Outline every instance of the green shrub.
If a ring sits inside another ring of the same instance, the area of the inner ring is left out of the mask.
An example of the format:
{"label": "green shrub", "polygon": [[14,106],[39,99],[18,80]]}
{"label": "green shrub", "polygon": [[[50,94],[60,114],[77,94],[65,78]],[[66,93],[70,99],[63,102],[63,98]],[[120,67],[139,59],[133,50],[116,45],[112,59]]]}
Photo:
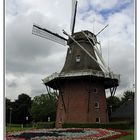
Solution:
{"label": "green shrub", "polygon": [[55,124],[54,122],[38,122],[35,124],[35,128],[39,129],[46,128],[54,128]]}
{"label": "green shrub", "polygon": [[61,127],[66,128],[105,128],[120,129],[127,129],[134,128],[134,125],[131,123],[115,123],[101,124],[97,123],[99,124],[95,123],[93,124],[89,123],[85,124],[76,123],[78,124],[69,123],[65,123],[61,125],[63,126]]}

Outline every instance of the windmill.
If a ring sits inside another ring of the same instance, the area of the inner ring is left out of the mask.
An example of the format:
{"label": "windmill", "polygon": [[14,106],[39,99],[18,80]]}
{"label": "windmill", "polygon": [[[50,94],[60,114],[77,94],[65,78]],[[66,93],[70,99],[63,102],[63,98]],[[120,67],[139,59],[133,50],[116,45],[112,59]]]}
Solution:
{"label": "windmill", "polygon": [[76,18],[77,6],[77,0],[72,0],[72,7],[71,30],[71,34],[68,34],[64,29],[63,32],[69,39],[65,38],[58,34],[34,24],[32,32],[33,34],[56,42],[63,45],[68,46],[66,59],[63,67],[60,73],[55,73],[43,79],[43,83],[44,83],[49,94],[50,89],[54,89],[59,96],[58,97],[57,113],[56,120],[56,127],[62,127],[62,124],[67,123],[104,123],[108,122],[108,115],[106,105],[105,89],[110,89],[111,96],[114,96],[116,90],[119,83],[120,76],[115,74],[109,70],[103,59],[101,51],[101,46],[97,39],[97,35],[98,35],[109,25],[107,25],[101,30],[96,34],[93,33],[87,30],[82,31],[78,32],[74,32]]}

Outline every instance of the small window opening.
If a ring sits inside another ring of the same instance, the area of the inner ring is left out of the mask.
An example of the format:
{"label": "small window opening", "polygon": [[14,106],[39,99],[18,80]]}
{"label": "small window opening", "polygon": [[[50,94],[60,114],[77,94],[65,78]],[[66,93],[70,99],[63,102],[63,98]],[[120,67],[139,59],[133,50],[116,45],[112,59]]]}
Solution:
{"label": "small window opening", "polygon": [[80,62],[80,55],[77,55],[76,58],[76,62]]}
{"label": "small window opening", "polygon": [[99,102],[95,102],[95,108],[99,108]]}
{"label": "small window opening", "polygon": [[93,91],[95,93],[97,93],[97,88],[94,88]]}
{"label": "small window opening", "polygon": [[62,118],[60,118],[59,122],[61,125],[62,121]]}
{"label": "small window opening", "polygon": [[96,119],[96,123],[100,123],[100,118],[98,116]]}
{"label": "small window opening", "polygon": [[69,54],[71,54],[71,49],[69,49]]}

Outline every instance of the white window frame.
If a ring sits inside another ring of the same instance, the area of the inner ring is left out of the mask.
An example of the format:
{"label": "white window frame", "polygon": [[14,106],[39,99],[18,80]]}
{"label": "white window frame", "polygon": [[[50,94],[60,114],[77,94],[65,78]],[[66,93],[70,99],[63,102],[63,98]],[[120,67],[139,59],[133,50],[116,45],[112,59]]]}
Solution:
{"label": "white window frame", "polygon": [[76,55],[76,62],[79,63],[81,59],[80,56],[81,55]]}
{"label": "white window frame", "polygon": [[100,122],[100,117],[97,117],[96,116],[96,120],[98,118],[99,120],[98,122],[96,121],[96,123],[101,123]]}
{"label": "white window frame", "polygon": [[[97,102],[96,101],[94,105],[97,110],[99,107],[99,102]],[[97,105],[96,107],[96,102],[97,104]]]}
{"label": "white window frame", "polygon": [[69,50],[69,54],[71,54],[72,50],[70,48]]}

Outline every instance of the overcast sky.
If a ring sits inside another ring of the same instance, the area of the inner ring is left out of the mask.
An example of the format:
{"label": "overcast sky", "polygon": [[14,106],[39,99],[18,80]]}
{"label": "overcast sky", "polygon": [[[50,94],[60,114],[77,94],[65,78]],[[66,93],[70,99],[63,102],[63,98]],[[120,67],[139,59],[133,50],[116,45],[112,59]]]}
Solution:
{"label": "overcast sky", "polygon": [[[20,93],[25,93],[32,97],[39,95],[46,92],[46,88],[42,83],[42,79],[51,74],[55,72],[60,72],[64,64],[65,60],[66,52],[68,47],[60,45],[51,41],[39,37],[32,34],[32,27],[33,23],[35,23],[54,32],[56,32],[64,36],[62,33],[62,29],[65,29],[70,34],[71,10],[71,0],[6,0],[6,97],[7,97],[13,100],[17,98]],[[134,17],[135,17],[134,12],[134,0],[79,0],[78,3],[77,19],[76,20],[75,31],[88,30],[94,32],[95,34],[107,24],[109,24],[108,28],[98,36],[98,40],[101,41],[103,56],[106,62],[110,67],[113,72],[121,75],[121,80],[120,85],[117,90],[116,95],[120,96],[125,90],[133,90],[135,66],[135,41],[134,24],[135,26]]]}

